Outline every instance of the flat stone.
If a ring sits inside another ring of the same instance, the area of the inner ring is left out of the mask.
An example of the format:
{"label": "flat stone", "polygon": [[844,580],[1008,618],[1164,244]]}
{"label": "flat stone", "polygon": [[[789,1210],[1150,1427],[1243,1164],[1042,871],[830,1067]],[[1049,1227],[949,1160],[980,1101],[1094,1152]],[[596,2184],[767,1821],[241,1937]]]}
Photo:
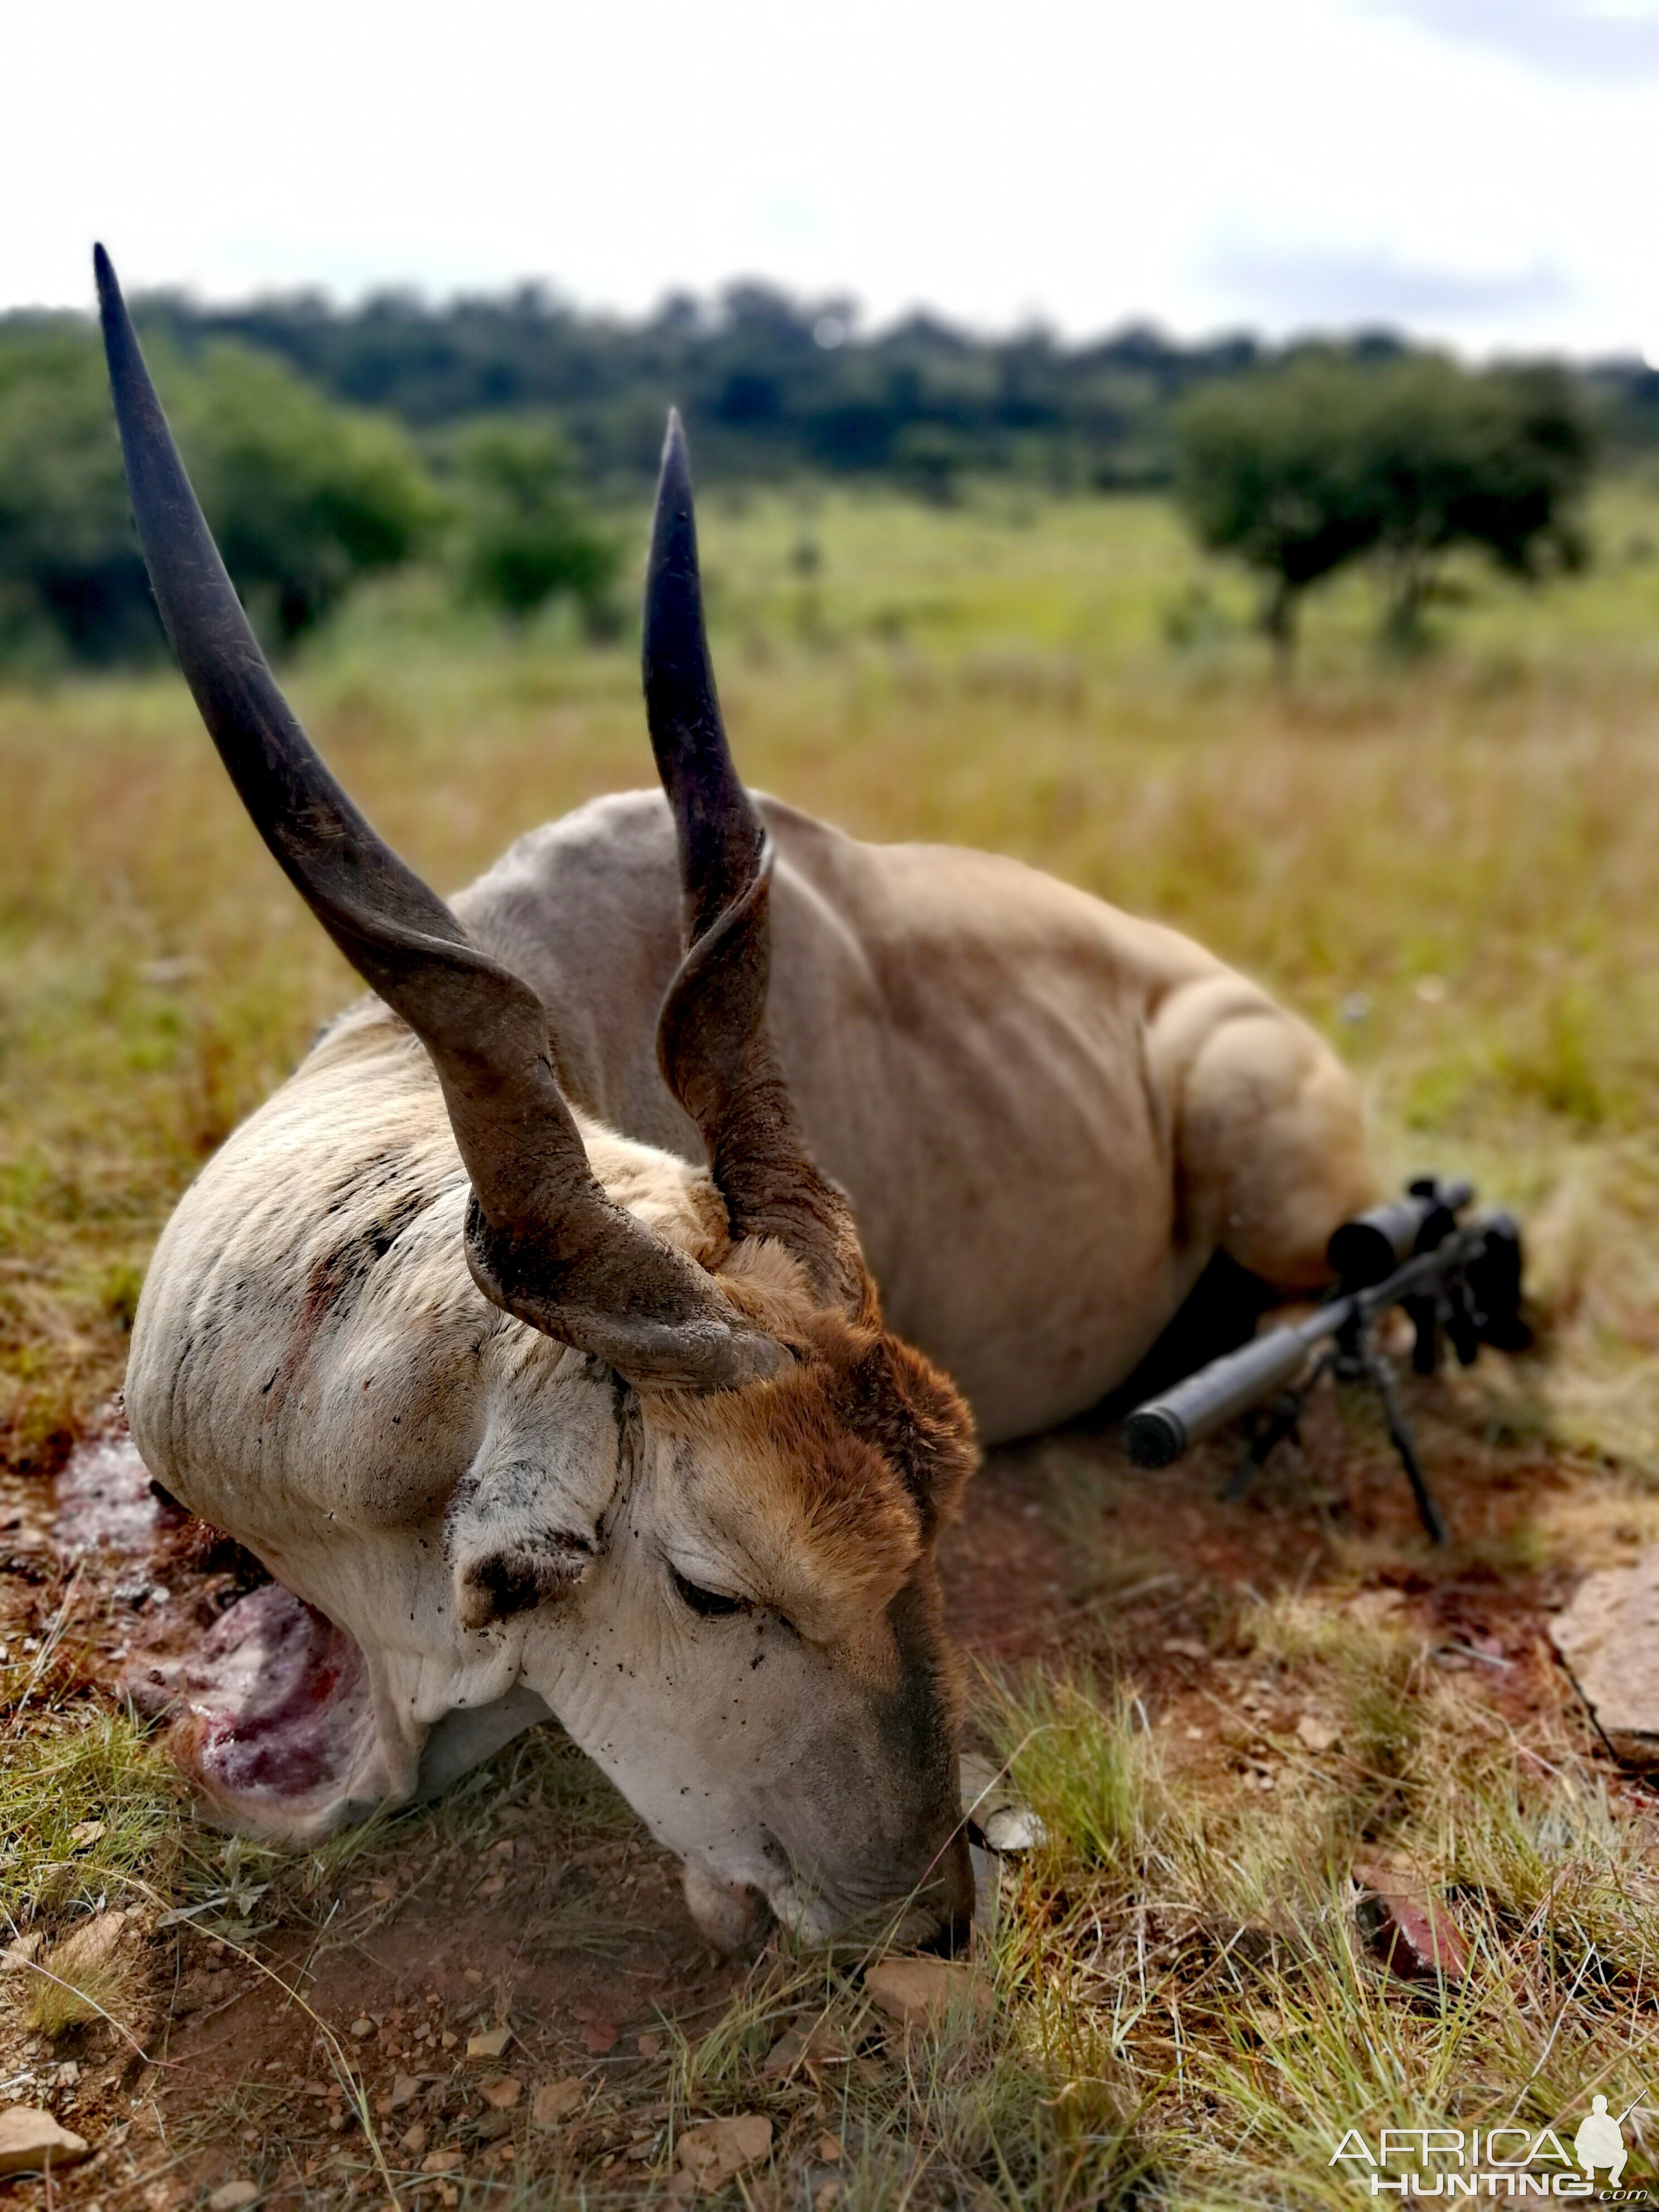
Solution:
{"label": "flat stone", "polygon": [[113,1907],[75,1923],[62,1940],[46,1954],[45,1963],[63,1978],[72,1983],[76,1974],[94,1974],[108,1962],[127,1932],[130,1914],[124,1909]]}
{"label": "flat stone", "polygon": [[83,2137],[62,2127],[47,2111],[17,2105],[0,2112],[0,2178],[49,2169],[54,2172],[79,2163],[89,2154],[89,2146]]}
{"label": "flat stone", "polygon": [[1338,1729],[1311,1713],[1304,1712],[1296,1722],[1294,1732],[1300,1743],[1310,1751],[1318,1754],[1333,1747],[1338,1741]]}
{"label": "flat stone", "polygon": [[257,2202],[261,2192],[257,2184],[245,2177],[228,2182],[213,2191],[207,2200],[208,2212],[239,2212]]}
{"label": "flat stone", "polygon": [[387,2103],[388,2112],[398,2110],[419,2094],[422,2085],[420,2077],[398,2072],[394,2076],[392,2090]]}
{"label": "flat stone", "polygon": [[683,2172],[691,2176],[697,2188],[712,2192],[770,2154],[774,2123],[765,2115],[751,2113],[707,2122],[680,2135],[675,2148]]}
{"label": "flat stone", "polygon": [[422,2160],[420,2172],[429,2174],[443,2174],[448,2172],[463,2164],[463,2154],[458,2149],[442,2149],[429,2153]]}
{"label": "flat stone", "polygon": [[1005,1769],[974,1754],[963,1754],[959,1763],[959,1789],[963,1814],[972,1838],[993,1852],[1016,1857],[1039,1847],[1046,1839],[1046,1831],[1039,1817],[1028,1807]]}
{"label": "flat stone", "polygon": [[585,2100],[587,2087],[581,2080],[573,2076],[540,2085],[532,2094],[531,2111],[532,2123],[539,2127],[555,2125],[574,2112]]}
{"label": "flat stone", "polygon": [[1467,1946],[1432,1878],[1407,1863],[1390,1862],[1356,1866],[1354,1872],[1362,1891],[1359,1921],[1374,1950],[1391,1971],[1406,1979],[1461,1983],[1468,1975],[1469,1961]]}
{"label": "flat stone", "polygon": [[774,2045],[762,2069],[764,2079],[787,2079],[804,2069],[815,2082],[819,2081],[823,2068],[849,2063],[851,2054],[842,2039],[828,2024],[818,2022],[804,2028],[792,2027],[785,2030]]}
{"label": "flat stone", "polygon": [[1553,1642],[1619,1759],[1640,1772],[1659,1771],[1659,1546],[1644,1552],[1633,1566],[1605,1571],[1585,1577],[1570,1606],[1549,1624]]}
{"label": "flat stone", "polygon": [[1047,1842],[1047,1830],[1041,1818],[1026,1805],[1010,1802],[988,1815],[981,1825],[985,1847],[1000,1856],[1020,1856],[1040,1848]]}
{"label": "flat stone", "polygon": [[908,1957],[878,1960],[865,1972],[864,1989],[878,2010],[903,2025],[938,2026],[951,2010],[970,2008],[982,2015],[989,2012],[994,2002],[991,1990],[980,1975],[964,1963],[929,1957]]}
{"label": "flat stone", "polygon": [[521,2098],[523,2085],[519,2078],[508,2075],[484,2083],[479,2091],[483,2100],[495,2111],[506,2112],[516,2106]]}
{"label": "flat stone", "polygon": [[512,2038],[510,2027],[500,2027],[470,2035],[465,2054],[469,2060],[482,2058],[495,2060],[502,2057]]}

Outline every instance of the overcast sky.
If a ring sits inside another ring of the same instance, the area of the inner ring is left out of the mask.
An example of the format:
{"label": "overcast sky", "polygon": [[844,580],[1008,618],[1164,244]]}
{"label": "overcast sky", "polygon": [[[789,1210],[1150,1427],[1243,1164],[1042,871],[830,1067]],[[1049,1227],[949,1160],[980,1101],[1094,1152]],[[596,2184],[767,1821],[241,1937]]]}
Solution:
{"label": "overcast sky", "polygon": [[1659,127],[1659,0],[11,0],[0,21],[0,306],[88,303],[90,240],[105,239],[129,288],[179,283],[215,299],[312,284],[346,298],[393,283],[440,295],[540,277],[582,304],[641,310],[671,289],[758,275],[809,294],[851,293],[876,321],[922,302],[987,329],[1041,318],[1077,335],[1148,317],[1185,336],[1245,324],[1276,331],[1383,321],[1485,352],[1505,346],[1659,351],[1659,248],[1654,221]]}

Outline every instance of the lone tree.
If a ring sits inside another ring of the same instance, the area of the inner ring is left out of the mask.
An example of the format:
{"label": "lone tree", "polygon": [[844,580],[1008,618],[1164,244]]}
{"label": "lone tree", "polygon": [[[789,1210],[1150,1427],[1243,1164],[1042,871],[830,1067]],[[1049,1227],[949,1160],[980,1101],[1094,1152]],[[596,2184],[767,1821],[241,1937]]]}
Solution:
{"label": "lone tree", "polygon": [[1204,547],[1239,556],[1264,579],[1263,628],[1285,657],[1293,648],[1300,599],[1310,587],[1361,556],[1374,560],[1384,589],[1383,635],[1406,646],[1419,637],[1424,609],[1443,588],[1445,556],[1462,546],[1478,549],[1506,573],[1531,580],[1582,565],[1585,550],[1578,512],[1595,459],[1589,413],[1565,373],[1546,366],[1468,372],[1444,356],[1417,354],[1370,364],[1330,353],[1306,353],[1282,368],[1253,373],[1194,394],[1177,416],[1178,498]]}

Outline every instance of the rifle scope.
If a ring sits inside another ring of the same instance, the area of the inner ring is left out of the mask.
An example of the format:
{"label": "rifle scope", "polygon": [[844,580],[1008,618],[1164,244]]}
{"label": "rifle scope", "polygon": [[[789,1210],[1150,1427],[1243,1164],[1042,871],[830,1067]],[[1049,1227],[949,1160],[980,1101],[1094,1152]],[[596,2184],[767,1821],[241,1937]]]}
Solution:
{"label": "rifle scope", "polygon": [[1414,1180],[1400,1200],[1382,1203],[1339,1225],[1328,1244],[1328,1260],[1343,1290],[1369,1287],[1382,1281],[1410,1257],[1438,1245],[1455,1226],[1455,1218],[1474,1198],[1474,1186],[1467,1181],[1443,1183],[1431,1176]]}

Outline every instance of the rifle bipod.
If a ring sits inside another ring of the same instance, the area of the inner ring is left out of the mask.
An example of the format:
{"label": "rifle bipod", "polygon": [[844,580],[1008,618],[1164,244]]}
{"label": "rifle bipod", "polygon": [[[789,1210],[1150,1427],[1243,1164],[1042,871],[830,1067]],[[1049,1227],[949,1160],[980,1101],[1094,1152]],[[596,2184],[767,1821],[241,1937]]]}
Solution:
{"label": "rifle bipod", "polygon": [[[1407,1421],[1399,1403],[1391,1363],[1376,1340],[1376,1328],[1357,1319],[1321,1352],[1304,1377],[1264,1407],[1242,1456],[1220,1492],[1224,1502],[1237,1502],[1277,1447],[1296,1434],[1303,1413],[1316,1387],[1328,1372],[1340,1383],[1366,1387],[1376,1393],[1390,1442],[1408,1478],[1419,1518],[1431,1542],[1442,1546],[1448,1539],[1444,1521],[1427,1482]],[[1419,1371],[1434,1371],[1434,1364],[1422,1366],[1423,1316],[1417,1316],[1419,1352],[1413,1363]]]}

